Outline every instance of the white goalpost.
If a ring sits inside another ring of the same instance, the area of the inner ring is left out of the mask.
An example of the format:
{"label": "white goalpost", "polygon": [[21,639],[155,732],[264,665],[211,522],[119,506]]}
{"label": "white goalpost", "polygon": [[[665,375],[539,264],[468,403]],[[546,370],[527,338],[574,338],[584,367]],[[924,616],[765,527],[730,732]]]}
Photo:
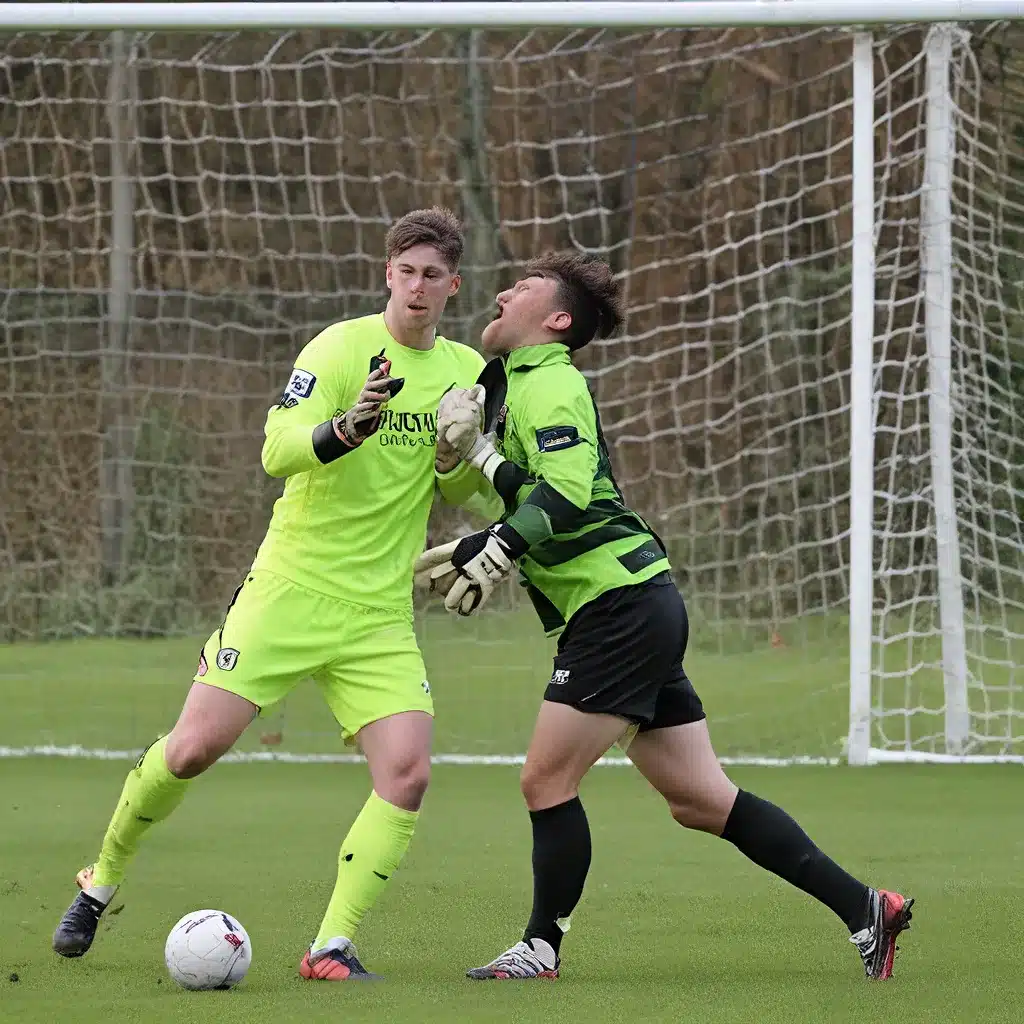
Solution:
{"label": "white goalpost", "polygon": [[[0,356],[0,413],[12,425],[0,468],[0,679],[20,686],[14,642],[88,634],[185,636],[201,631],[258,538],[274,495],[251,471],[264,411],[296,351],[322,324],[366,311],[378,302],[382,233],[403,208],[444,201],[467,220],[467,262],[451,335],[470,341],[486,318],[496,286],[537,248],[572,246],[606,256],[623,282],[630,312],[625,336],[594,344],[584,359],[624,491],[666,539],[691,615],[701,673],[737,680],[710,691],[726,760],[738,763],[1024,762],[1024,58],[1024,3],[1005,0],[591,0],[587,2],[173,3],[10,3],[0,6],[0,224],[6,295]],[[48,728],[41,709],[0,730],[0,755],[119,756],[139,744],[138,721],[87,736]],[[546,656],[520,630],[511,641],[490,621],[475,627],[472,661],[483,675],[525,658],[534,677]],[[515,764],[520,746],[487,749],[466,724],[441,743],[439,761]],[[241,752],[241,758],[349,759],[324,747],[327,726],[302,725],[302,749]],[[459,660],[436,618],[426,616],[426,654]],[[510,594],[507,613],[517,624],[528,614]],[[79,419],[62,427],[70,393]]]}
{"label": "white goalpost", "polygon": [[769,0],[524,0],[467,2],[463,0],[447,0],[427,6],[416,0],[297,2],[267,3],[257,2],[136,2],[10,3],[5,6],[0,27],[9,30],[63,31],[136,29],[173,31],[312,28],[410,29],[415,28],[652,28],[718,26],[828,25],[889,24],[1024,18],[1024,8],[1018,0]]}

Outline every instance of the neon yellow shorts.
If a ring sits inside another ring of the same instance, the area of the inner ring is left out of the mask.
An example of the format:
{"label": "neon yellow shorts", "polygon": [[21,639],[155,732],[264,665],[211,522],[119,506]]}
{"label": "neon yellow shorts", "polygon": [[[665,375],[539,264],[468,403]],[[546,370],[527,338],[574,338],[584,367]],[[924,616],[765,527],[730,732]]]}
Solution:
{"label": "neon yellow shorts", "polygon": [[223,625],[211,635],[203,650],[194,681],[221,687],[250,701],[262,710],[282,699],[306,676],[314,678],[348,741],[366,724],[400,712],[416,710],[433,714],[433,703],[410,614],[352,604],[303,587],[266,570],[249,571],[228,608]]}

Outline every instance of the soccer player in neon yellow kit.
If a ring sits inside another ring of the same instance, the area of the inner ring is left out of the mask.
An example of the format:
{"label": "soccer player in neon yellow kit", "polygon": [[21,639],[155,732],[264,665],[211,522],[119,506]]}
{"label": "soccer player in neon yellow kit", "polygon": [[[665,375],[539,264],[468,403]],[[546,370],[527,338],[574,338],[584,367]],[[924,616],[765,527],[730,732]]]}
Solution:
{"label": "soccer player in neon yellow kit", "polygon": [[302,349],[279,402],[267,414],[262,460],[268,474],[287,479],[264,540],[219,626],[204,646],[194,680],[174,729],[151,745],[128,776],[95,864],[78,873],[80,892],[54,932],[53,948],[65,957],[83,956],[143,834],[177,808],[190,782],[227,752],[259,712],[282,698],[305,676],[313,676],[347,739],[357,743],[366,757],[374,789],[340,848],[337,882],[318,934],[299,966],[302,978],[334,980],[369,978],[351,942],[359,923],[401,861],[412,836],[429,775],[433,703],[412,625],[413,562],[423,548],[436,480],[448,501],[467,499],[477,488],[469,467],[436,476],[435,456],[443,469],[446,453],[435,448],[435,412],[446,391],[471,387],[484,363],[478,352],[434,334],[448,299],[457,292],[464,236],[451,212],[437,208],[411,212],[393,225],[386,239],[388,302],[383,313],[331,325]]}

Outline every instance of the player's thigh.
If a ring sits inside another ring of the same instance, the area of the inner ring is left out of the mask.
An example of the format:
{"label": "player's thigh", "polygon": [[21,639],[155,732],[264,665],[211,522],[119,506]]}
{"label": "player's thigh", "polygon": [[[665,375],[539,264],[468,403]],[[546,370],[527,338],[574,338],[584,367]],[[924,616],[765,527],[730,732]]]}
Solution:
{"label": "player's thigh", "polygon": [[665,799],[673,815],[681,824],[720,834],[735,800],[737,788],[724,772],[712,746],[706,719],[702,718],[688,723],[650,729],[639,733],[628,747],[628,756],[649,782]]}
{"label": "player's thigh", "polygon": [[318,628],[330,606],[331,600],[272,573],[256,569],[247,575],[233,597],[220,627],[212,633],[202,650],[194,681],[225,690],[245,699],[261,711],[279,701],[300,681],[337,653],[336,649],[325,646],[325,633]]}
{"label": "player's thigh", "polygon": [[567,704],[544,700],[540,709],[521,774],[521,788],[530,810],[541,810],[562,803],[576,795],[580,782],[589,770],[627,730],[630,722],[616,715],[583,711]]}
{"label": "player's thigh", "polygon": [[256,706],[248,700],[222,688],[193,682],[177,721],[168,738],[165,751],[165,758],[168,769],[179,778],[191,778],[203,772],[231,748],[258,713]]}
{"label": "player's thigh", "polygon": [[412,618],[401,613],[351,606],[339,606],[343,617],[338,626],[343,639],[338,654],[315,673],[314,677],[339,725],[346,742],[353,742],[356,736],[365,726],[404,712],[415,711],[433,716],[433,702],[422,656],[414,632]]}

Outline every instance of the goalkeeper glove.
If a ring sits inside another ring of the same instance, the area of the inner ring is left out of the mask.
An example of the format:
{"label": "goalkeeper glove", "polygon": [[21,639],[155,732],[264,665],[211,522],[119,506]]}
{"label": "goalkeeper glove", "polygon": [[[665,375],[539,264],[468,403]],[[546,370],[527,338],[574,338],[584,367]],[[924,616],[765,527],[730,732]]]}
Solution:
{"label": "goalkeeper glove", "polygon": [[471,449],[476,436],[480,434],[483,422],[485,395],[482,385],[475,385],[470,389],[452,389],[443,395],[438,407],[437,418],[437,431],[439,436],[452,445],[461,457],[465,457]]}
{"label": "goalkeeper glove", "polygon": [[404,385],[404,378],[390,378],[391,361],[385,358],[383,351],[370,359],[370,372],[354,405],[333,417],[332,422],[335,432],[339,439],[351,448],[357,447],[378,429],[382,412],[391,398],[398,394]]}
{"label": "goalkeeper glove", "polygon": [[438,436],[450,445],[462,460],[467,461],[476,468],[493,484],[494,473],[504,460],[495,448],[490,436],[481,434],[486,396],[484,385],[477,384],[467,391],[450,392],[444,396],[439,406],[437,428]]}
{"label": "goalkeeper glove", "polygon": [[446,437],[447,432],[456,422],[462,425],[471,424],[478,429],[483,420],[483,408],[476,395],[465,389],[454,387],[443,395],[438,406],[436,422],[436,434],[437,435],[435,465],[439,473],[448,473],[455,469],[462,457]]}
{"label": "goalkeeper glove", "polygon": [[418,579],[428,582],[431,590],[445,594],[445,609],[467,617],[485,604],[496,586],[512,574],[515,561],[525,553],[528,547],[527,543],[511,526],[497,522],[489,528],[424,552],[416,562],[415,570]]}
{"label": "goalkeeper glove", "polygon": [[[431,593],[437,593],[446,599],[457,579],[461,578],[451,561],[451,557],[460,541],[456,540],[443,545],[425,550],[417,559],[414,566],[415,582],[427,586]],[[469,614],[475,607],[480,592],[474,591],[467,595],[466,606],[462,613]]]}

